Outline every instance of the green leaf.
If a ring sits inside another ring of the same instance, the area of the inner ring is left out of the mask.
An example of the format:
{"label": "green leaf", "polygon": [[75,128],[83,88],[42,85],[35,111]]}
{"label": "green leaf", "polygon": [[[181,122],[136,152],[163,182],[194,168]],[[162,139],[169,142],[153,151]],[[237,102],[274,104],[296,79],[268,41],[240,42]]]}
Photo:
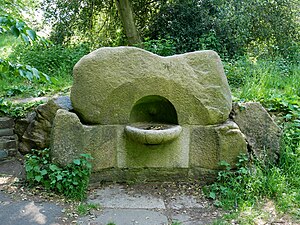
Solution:
{"label": "green leaf", "polygon": [[28,36],[23,33],[21,33],[21,36],[23,40],[26,44],[30,44],[30,40],[29,40]]}
{"label": "green leaf", "polygon": [[29,36],[31,40],[35,40],[37,35],[36,36],[36,32],[30,29],[26,30],[27,35]]}
{"label": "green leaf", "polygon": [[41,172],[42,177],[43,176],[47,174],[47,170],[43,169]]}
{"label": "green leaf", "polygon": [[216,198],[216,193],[214,192],[210,192],[209,196],[210,198],[215,200]]}
{"label": "green leaf", "polygon": [[17,26],[11,26],[10,29],[11,33],[16,37],[19,37],[20,33],[20,31],[15,27]]}
{"label": "green leaf", "polygon": [[6,17],[0,17],[0,24],[6,24],[8,20]]}
{"label": "green leaf", "polygon": [[35,78],[40,79],[39,72],[36,68],[32,67],[31,70]]}
{"label": "green leaf", "polygon": [[58,180],[62,180],[63,177],[61,175],[57,175],[56,178]]}
{"label": "green leaf", "polygon": [[59,167],[53,164],[51,164],[49,168],[50,168],[51,171],[56,171],[60,169]]}
{"label": "green leaf", "polygon": [[42,178],[42,176],[38,175],[40,176],[35,176],[35,180],[38,182],[40,182]]}
{"label": "green leaf", "polygon": [[16,22],[16,27],[21,33],[24,28],[26,24],[23,22]]}
{"label": "green leaf", "polygon": [[80,159],[75,159],[74,161],[73,159],[73,163],[76,165],[80,165],[81,163]]}

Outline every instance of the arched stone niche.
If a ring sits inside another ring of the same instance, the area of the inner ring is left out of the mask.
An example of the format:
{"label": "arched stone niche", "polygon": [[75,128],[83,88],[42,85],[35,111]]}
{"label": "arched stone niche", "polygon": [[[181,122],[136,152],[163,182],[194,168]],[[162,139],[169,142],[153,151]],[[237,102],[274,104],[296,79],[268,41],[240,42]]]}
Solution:
{"label": "arched stone niche", "polygon": [[129,122],[132,123],[152,123],[173,124],[178,124],[178,119],[176,110],[172,103],[167,99],[161,96],[155,95],[149,95],[151,96],[147,96],[143,97],[136,102],[131,110]]}

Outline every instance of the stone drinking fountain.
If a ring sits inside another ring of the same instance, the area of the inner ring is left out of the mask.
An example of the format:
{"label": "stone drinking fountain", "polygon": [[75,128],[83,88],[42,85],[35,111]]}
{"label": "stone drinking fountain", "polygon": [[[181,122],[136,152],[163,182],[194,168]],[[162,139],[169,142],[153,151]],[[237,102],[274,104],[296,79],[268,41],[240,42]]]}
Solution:
{"label": "stone drinking fountain", "polygon": [[246,141],[238,126],[228,118],[232,107],[231,94],[220,58],[214,51],[201,51],[166,57],[161,57],[141,49],[132,47],[118,47],[116,48],[101,48],[83,57],[74,67],[74,83],[71,90],[71,99],[74,111],[58,110],[54,122],[52,133],[51,153],[53,161],[64,165],[76,158],[82,153],[90,153],[93,158],[93,181],[132,181],[183,180],[191,178],[204,179],[220,169],[219,161],[225,161],[234,166],[239,154],[247,152]]}

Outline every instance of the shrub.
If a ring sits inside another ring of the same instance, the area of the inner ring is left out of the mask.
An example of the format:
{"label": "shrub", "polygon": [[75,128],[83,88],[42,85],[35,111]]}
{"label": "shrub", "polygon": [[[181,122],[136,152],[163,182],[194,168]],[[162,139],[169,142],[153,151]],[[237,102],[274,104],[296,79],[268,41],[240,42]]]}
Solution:
{"label": "shrub", "polygon": [[23,47],[25,46],[20,45],[15,49],[13,54],[9,56],[11,60],[16,61],[23,64],[29,64],[36,68],[40,71],[47,74],[51,77],[58,77],[71,76],[73,67],[79,60],[82,57],[90,51],[88,44],[82,44],[74,46],[70,46],[54,45],[47,47],[36,44],[37,45]]}
{"label": "shrub", "polygon": [[88,186],[91,169],[91,163],[88,161],[91,160],[91,156],[88,154],[81,154],[80,158],[73,160],[73,162],[64,167],[61,167],[51,162],[49,152],[49,148],[44,150],[35,150],[34,154],[30,154],[26,156],[25,168],[26,170],[26,178],[29,185],[40,185],[48,189],[64,195],[67,197],[77,200],[83,200],[86,196],[86,191]]}
{"label": "shrub", "polygon": [[153,40],[147,39],[147,40],[143,42],[144,49],[151,52],[161,56],[170,56],[175,54],[176,53],[175,50],[174,42],[173,41],[169,39],[165,39]]}

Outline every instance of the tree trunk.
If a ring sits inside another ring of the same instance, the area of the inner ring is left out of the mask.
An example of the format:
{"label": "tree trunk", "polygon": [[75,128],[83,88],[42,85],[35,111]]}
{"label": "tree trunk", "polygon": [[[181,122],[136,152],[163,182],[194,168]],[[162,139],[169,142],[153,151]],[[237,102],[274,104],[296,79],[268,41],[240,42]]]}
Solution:
{"label": "tree trunk", "polygon": [[116,0],[116,3],[120,16],[123,26],[128,42],[129,45],[134,45],[141,44],[141,40],[136,28],[135,24],[134,19],[132,8],[130,0]]}

